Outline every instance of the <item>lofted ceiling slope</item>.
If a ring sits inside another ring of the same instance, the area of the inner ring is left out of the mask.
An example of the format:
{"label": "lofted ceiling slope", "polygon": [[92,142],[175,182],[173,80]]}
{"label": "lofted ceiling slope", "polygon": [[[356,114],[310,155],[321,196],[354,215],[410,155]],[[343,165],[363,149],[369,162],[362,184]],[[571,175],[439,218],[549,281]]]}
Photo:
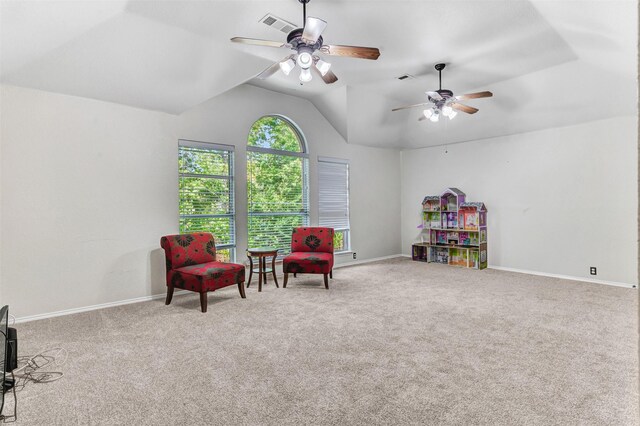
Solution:
{"label": "lofted ceiling slope", "polygon": [[[636,114],[637,9],[635,0],[606,1],[444,0],[419,1],[311,0],[306,13],[329,22],[323,34],[326,43],[379,47],[382,56],[376,61],[330,57],[339,81],[327,86],[317,78],[302,86],[295,75],[276,74],[266,81],[252,78],[269,65],[287,55],[289,50],[233,44],[228,39],[237,36],[285,41],[287,35],[258,22],[267,12],[301,25],[302,9],[297,0],[263,1],[52,1],[46,2],[1,1],[0,6],[0,82],[179,114],[236,86],[246,83],[310,100],[348,143],[395,148],[415,148],[492,137],[572,124],[614,116]],[[467,102],[481,111],[473,115],[459,114],[453,121],[417,122],[421,108],[391,112],[394,107],[426,101],[425,91],[439,88],[434,63],[446,62],[442,85],[457,94],[490,89],[495,97]],[[401,81],[396,78],[404,73],[416,77]]]}

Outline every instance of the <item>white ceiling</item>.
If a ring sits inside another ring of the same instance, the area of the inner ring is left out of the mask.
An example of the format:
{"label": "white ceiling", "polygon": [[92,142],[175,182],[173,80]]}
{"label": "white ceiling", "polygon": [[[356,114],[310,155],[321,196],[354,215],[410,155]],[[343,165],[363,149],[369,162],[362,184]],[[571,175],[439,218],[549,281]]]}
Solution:
{"label": "white ceiling", "polygon": [[[293,73],[287,77],[279,73],[264,81],[251,78],[290,52],[286,49],[238,45],[228,41],[233,35],[284,41],[287,35],[258,22],[268,12],[299,25],[302,20],[302,7],[297,0],[263,1],[61,1],[35,2],[2,0],[0,7],[0,82],[179,114],[244,82],[310,100],[349,143],[383,147],[408,148],[440,145],[578,123],[613,116],[636,114],[637,5],[635,1],[528,1],[522,0],[468,1],[444,0],[420,1],[312,0],[307,7],[307,14],[329,21],[323,36],[326,43],[380,47],[381,57],[376,61],[336,57],[329,58],[340,81],[326,86],[317,78],[303,87]],[[426,101],[424,91],[438,88],[437,74],[432,65],[444,61],[443,86],[457,94],[490,89],[495,97],[466,102],[480,109],[476,115],[459,114],[453,121],[417,122],[421,108],[391,112],[394,107]],[[400,81],[395,78],[407,72],[417,78]]]}

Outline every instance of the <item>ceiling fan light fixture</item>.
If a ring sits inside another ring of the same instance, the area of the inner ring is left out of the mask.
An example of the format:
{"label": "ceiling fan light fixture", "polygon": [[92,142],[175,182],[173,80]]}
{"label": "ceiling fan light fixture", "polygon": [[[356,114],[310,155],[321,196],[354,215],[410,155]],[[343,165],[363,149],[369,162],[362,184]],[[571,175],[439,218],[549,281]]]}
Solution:
{"label": "ceiling fan light fixture", "polygon": [[425,118],[430,119],[433,114],[433,110],[431,109],[425,109],[423,112],[423,116],[424,114]]}
{"label": "ceiling fan light fixture", "polygon": [[280,68],[285,75],[289,75],[295,66],[295,61],[292,59],[294,58],[290,58],[285,61],[280,62],[279,64]]}
{"label": "ceiling fan light fixture", "polygon": [[439,113],[438,111],[434,111],[432,115],[429,118],[430,121],[433,122],[438,122],[439,120]]}
{"label": "ceiling fan light fixture", "polygon": [[300,74],[300,78],[299,76],[300,81],[306,83],[306,82],[310,82],[312,80],[312,76],[310,70],[307,68],[302,68]]}
{"label": "ceiling fan light fixture", "polygon": [[442,114],[446,117],[450,117],[450,115],[454,112],[452,107],[448,105],[444,105],[442,109]]}
{"label": "ceiling fan light fixture", "polygon": [[452,108],[452,111],[448,116],[451,121],[458,113],[454,110]]}
{"label": "ceiling fan light fixture", "polygon": [[324,76],[327,74],[330,69],[331,65],[331,63],[326,62],[319,58],[318,58],[316,62],[316,66],[321,75]]}
{"label": "ceiling fan light fixture", "polygon": [[298,55],[298,61],[297,61],[301,68],[304,69],[308,70],[311,66],[313,62],[313,60],[312,53],[305,49],[306,50],[301,50]]}

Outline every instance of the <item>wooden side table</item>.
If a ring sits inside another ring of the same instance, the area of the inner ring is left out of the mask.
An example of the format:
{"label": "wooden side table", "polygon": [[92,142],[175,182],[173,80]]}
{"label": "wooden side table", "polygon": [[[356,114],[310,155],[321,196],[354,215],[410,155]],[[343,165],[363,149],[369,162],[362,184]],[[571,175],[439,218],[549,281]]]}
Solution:
{"label": "wooden side table", "polygon": [[[271,247],[264,247],[260,248],[251,248],[247,249],[247,253],[250,263],[250,269],[249,278],[247,284],[247,288],[249,288],[253,272],[258,272],[258,291],[261,292],[263,279],[265,284],[267,283],[267,275],[270,271],[273,275],[273,276],[276,287],[279,288],[276,276],[275,267],[275,262],[279,249]],[[271,268],[267,268],[266,264],[266,260],[269,256],[272,258],[271,263]],[[258,262],[258,268],[254,269],[253,258],[257,258]]]}

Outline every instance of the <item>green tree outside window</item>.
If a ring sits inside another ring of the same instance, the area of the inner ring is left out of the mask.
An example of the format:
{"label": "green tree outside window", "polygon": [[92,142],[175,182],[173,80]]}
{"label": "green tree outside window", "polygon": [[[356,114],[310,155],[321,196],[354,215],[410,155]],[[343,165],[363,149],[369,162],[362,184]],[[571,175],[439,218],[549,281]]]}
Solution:
{"label": "green tree outside window", "polygon": [[292,153],[305,153],[304,143],[300,134],[292,123],[282,117],[274,116],[265,116],[255,122],[249,133],[247,155],[248,228],[248,243],[250,247],[272,246],[282,249],[284,255],[290,251],[291,232],[294,227],[309,225],[309,212],[307,190],[307,158]]}

